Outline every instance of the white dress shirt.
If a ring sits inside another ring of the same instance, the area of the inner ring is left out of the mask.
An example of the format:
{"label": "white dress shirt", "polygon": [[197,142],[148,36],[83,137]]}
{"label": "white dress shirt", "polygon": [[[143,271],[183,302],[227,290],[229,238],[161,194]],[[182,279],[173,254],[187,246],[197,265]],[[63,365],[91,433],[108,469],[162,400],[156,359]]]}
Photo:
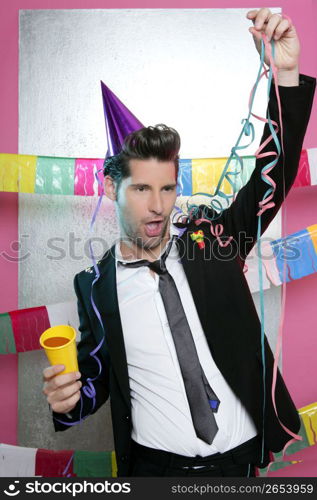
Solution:
{"label": "white dress shirt", "polygon": [[[176,284],[194,340],[201,365],[210,384],[220,400],[218,412],[214,414],[218,427],[218,431],[211,445],[196,436],[183,381],[173,340],[159,288],[159,276],[155,273],[153,277],[148,266],[133,268],[126,267],[117,261],[123,261],[119,242],[115,246],[116,258],[116,278],[119,307],[127,358],[132,410],[132,439],[145,446],[168,451],[187,456],[205,456],[229,450],[254,437],[258,432],[249,414],[228,385],[212,358],[197,312],[182,264],[179,259],[177,246],[174,241],[166,262],[166,266]],[[178,229],[171,224],[170,235],[178,234]]]}

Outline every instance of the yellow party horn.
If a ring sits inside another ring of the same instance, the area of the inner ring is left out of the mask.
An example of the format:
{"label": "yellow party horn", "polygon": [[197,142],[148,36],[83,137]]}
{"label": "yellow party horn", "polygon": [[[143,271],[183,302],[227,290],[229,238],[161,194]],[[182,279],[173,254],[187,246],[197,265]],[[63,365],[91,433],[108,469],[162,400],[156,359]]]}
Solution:
{"label": "yellow party horn", "polygon": [[45,330],[41,335],[39,341],[41,346],[44,350],[51,365],[64,365],[65,369],[58,375],[78,371],[77,351],[76,344],[76,331],[73,327],[66,325],[58,325]]}

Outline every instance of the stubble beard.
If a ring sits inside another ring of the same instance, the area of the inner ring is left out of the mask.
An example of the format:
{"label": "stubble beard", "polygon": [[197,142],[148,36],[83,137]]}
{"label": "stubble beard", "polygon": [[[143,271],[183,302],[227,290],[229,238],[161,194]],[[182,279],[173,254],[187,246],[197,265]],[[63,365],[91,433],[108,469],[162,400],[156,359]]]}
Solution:
{"label": "stubble beard", "polygon": [[[133,230],[130,225],[127,227],[123,225],[125,236],[123,241],[130,247],[131,243],[138,247],[139,249],[148,251],[149,250],[153,250],[157,248],[162,242],[167,233],[169,218],[166,218],[166,221],[164,222],[163,231],[159,237],[151,238],[147,241],[141,236],[137,230]],[[156,239],[159,238],[159,240]]]}

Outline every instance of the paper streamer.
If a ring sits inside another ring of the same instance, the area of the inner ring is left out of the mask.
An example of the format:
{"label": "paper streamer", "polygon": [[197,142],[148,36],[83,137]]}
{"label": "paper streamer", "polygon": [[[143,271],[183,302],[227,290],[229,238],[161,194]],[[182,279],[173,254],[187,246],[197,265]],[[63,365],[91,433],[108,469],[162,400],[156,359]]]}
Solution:
{"label": "paper streamer", "polygon": [[16,351],[21,352],[30,351],[38,349],[40,336],[44,331],[50,327],[47,311],[45,306],[41,306],[39,307],[24,309],[9,312],[15,341]]}
{"label": "paper streamer", "polygon": [[[263,243],[261,257],[262,255],[262,260],[261,265],[264,266],[263,261],[268,260],[275,262],[275,258],[271,247],[268,243],[282,237],[281,235],[282,211],[278,211],[278,212],[261,237]],[[252,294],[260,290],[258,263],[259,258],[258,245],[257,242],[252,248],[247,257],[244,270],[245,276],[250,290]],[[267,290],[274,286],[273,282],[268,277],[264,267],[262,275],[263,281],[262,279],[263,290]],[[267,242],[266,246],[263,242]]]}
{"label": "paper streamer", "polygon": [[313,445],[317,444],[317,402],[303,407],[299,412],[304,424],[309,445]]}
{"label": "paper streamer", "polygon": [[0,477],[35,477],[35,460],[37,449],[35,448],[19,447],[11,445],[5,444],[0,444]]}
{"label": "paper streamer", "polygon": [[[95,177],[97,170],[99,179],[103,182],[103,174],[102,170],[104,159],[82,159],[55,157],[33,156],[9,154],[0,154],[0,191],[23,192],[27,193],[89,196],[100,195],[101,189]],[[178,195],[190,196],[198,192],[213,193],[217,186],[224,166],[229,158],[203,158],[201,159],[181,159],[179,163],[178,184]],[[298,174],[294,183],[294,187],[301,187],[311,185],[317,185],[317,148],[313,149],[302,150]],[[236,192],[247,183],[255,167],[255,156],[243,156],[243,169],[239,175],[230,179],[236,187]],[[226,179],[221,185],[224,192],[230,195],[233,191],[232,187]],[[229,173],[235,171],[238,166],[238,162],[232,158]]]}
{"label": "paper streamer", "polygon": [[184,196],[190,196],[192,193],[192,159],[179,159],[178,185],[178,189],[177,194]]}
{"label": "paper streamer", "polygon": [[298,170],[298,172],[293,185],[292,187],[298,187],[307,186],[311,185],[311,181],[309,163],[307,150],[302,150],[301,152]]}
{"label": "paper streamer", "polygon": [[44,194],[59,194],[70,195],[74,194],[74,171],[75,163],[74,159],[43,157],[41,156],[37,158],[35,185],[35,193]]}
{"label": "paper streamer", "polygon": [[[203,192],[204,193],[211,193],[217,185],[222,173],[226,160],[225,158],[218,158],[214,159],[192,159],[192,189],[193,193]],[[223,192],[227,194],[232,194],[232,189],[228,181],[225,179],[222,183],[220,187]]]}
{"label": "paper streamer", "polygon": [[70,456],[74,456],[73,465],[69,464],[67,477],[117,477],[117,469],[116,456],[114,451],[104,451],[96,452],[88,451],[66,450],[54,451],[54,450],[30,448],[4,444],[0,444],[0,477],[65,477],[65,469],[70,460]]}
{"label": "paper streamer", "polygon": [[[36,454],[35,465],[35,475],[45,477],[64,477],[64,470],[73,454],[73,450],[67,450],[55,451],[43,449],[38,449]],[[72,463],[69,464],[68,469],[67,477],[73,477],[77,475],[73,471]]]}
{"label": "paper streamer", "polygon": [[0,413],[0,442],[12,445],[17,445],[18,407],[18,354],[10,354],[8,355],[0,355],[0,390],[2,405],[2,410]]}
{"label": "paper streamer", "polygon": [[[117,467],[115,451],[104,451],[98,452],[70,450],[52,451],[54,450],[28,448],[4,444],[0,444],[0,462],[2,466],[0,469],[0,477],[31,477],[38,475],[45,477],[66,477],[65,468],[69,462],[68,473],[70,476],[85,477],[117,477]],[[295,465],[302,460],[292,460],[291,455],[309,447],[313,446],[317,444],[317,401],[299,409],[298,411],[301,421],[301,427],[299,433],[302,437],[302,441],[298,441],[290,445],[287,449],[285,455],[290,456],[290,460],[281,461],[282,455],[282,451],[271,455],[274,462],[270,467],[270,471],[275,471],[290,465]],[[258,469],[258,476],[265,476],[267,472],[267,468]],[[72,455],[73,457],[73,466],[70,461]]]}
{"label": "paper streamer", "polygon": [[77,301],[69,301],[67,302],[45,305],[49,319],[50,325],[51,327],[61,325],[68,325],[74,327],[77,332],[76,342],[80,340],[79,321],[77,305]]}
{"label": "paper streamer", "polygon": [[13,332],[11,319],[9,313],[0,314],[0,354],[11,354],[16,353],[15,337]]}
{"label": "paper streamer", "polygon": [[80,451],[75,451],[74,454],[73,469],[75,474],[79,477],[112,477],[112,456],[113,452],[102,452]]}
{"label": "paper streamer", "polygon": [[103,160],[99,159],[75,159],[75,177],[74,184],[75,182],[74,193],[75,195],[88,196],[92,196],[96,194],[101,195],[101,188],[95,178],[95,174],[98,173],[99,178],[103,183]]}
{"label": "paper streamer", "polygon": [[0,354],[12,354],[20,352],[32,351],[41,349],[39,341],[39,337],[47,328],[61,324],[73,326],[77,332],[76,341],[80,342],[79,321],[76,301],[62,303],[42,306],[33,308],[21,309],[0,314]]}
{"label": "paper streamer", "polygon": [[[285,451],[285,455],[291,455],[309,447],[317,444],[317,402],[301,408],[298,411],[301,421],[301,426],[298,434],[302,437],[302,441],[297,441],[291,444]],[[270,466],[270,471],[275,471],[290,465],[294,465],[303,461],[299,460],[282,461],[283,452],[282,451],[272,454],[273,463]],[[261,476],[266,476],[269,467],[258,469]]]}
{"label": "paper streamer", "polygon": [[308,231],[313,245],[316,253],[317,255],[317,224],[315,224],[307,227],[307,231]]}
{"label": "paper streamer", "polygon": [[37,160],[36,156],[5,154],[0,154],[0,191],[34,193]]}
{"label": "paper streamer", "polygon": [[[289,282],[293,280],[302,278],[317,271],[317,224],[315,224],[285,237],[273,241],[270,244],[274,258],[263,261],[268,276],[271,282],[276,286],[281,285],[284,281],[284,264],[286,261],[287,269],[287,273],[285,277],[285,282]],[[269,247],[266,244],[266,249]]]}
{"label": "paper streamer", "polygon": [[309,166],[310,173],[311,185],[317,185],[317,148],[310,148],[312,149],[307,149],[307,153]]}

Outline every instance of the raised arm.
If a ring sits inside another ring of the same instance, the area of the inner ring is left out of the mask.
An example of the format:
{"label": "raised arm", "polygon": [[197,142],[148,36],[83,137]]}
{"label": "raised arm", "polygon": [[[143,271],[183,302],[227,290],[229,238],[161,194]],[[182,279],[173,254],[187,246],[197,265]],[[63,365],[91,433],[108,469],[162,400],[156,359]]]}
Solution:
{"label": "raised arm", "polygon": [[[311,112],[316,83],[316,78],[311,77],[301,74],[299,86],[278,86],[282,110],[284,149],[285,159],[282,152],[277,163],[268,174],[276,184],[276,189],[272,200],[276,205],[264,211],[261,217],[261,234],[264,232],[277,213],[296,178],[303,142]],[[221,217],[217,222],[224,224],[224,233],[232,236],[239,243],[240,257],[244,260],[255,244],[257,235],[259,203],[270,186],[261,177],[262,168],[275,158],[270,156],[257,159],[255,168],[248,182],[238,193],[235,200],[228,209],[224,210]],[[269,99],[268,110],[271,119],[279,123],[277,99],[274,86],[272,86]],[[277,151],[273,139],[263,148],[262,152],[271,151]],[[261,144],[270,134],[269,125],[265,124]],[[281,144],[280,129],[277,135]],[[283,178],[285,179],[285,198],[284,193]]]}
{"label": "raised arm", "polygon": [[[294,26],[288,17],[283,18],[278,14],[272,14],[268,8],[257,10],[252,10],[247,13],[247,18],[251,20],[254,26],[248,29],[253,36],[257,51],[261,54],[261,42],[264,34],[268,41],[274,39],[275,49],[274,63],[277,69],[276,75],[282,111],[283,143],[284,154],[282,150],[278,161],[273,168],[267,173],[276,185],[274,195],[270,202],[274,202],[274,206],[264,211],[261,216],[261,235],[264,232],[277,213],[296,178],[303,142],[311,112],[316,83],[316,78],[298,74],[300,46],[298,37]],[[261,177],[261,172],[264,166],[276,159],[278,151],[273,139],[260,151],[260,155],[272,151],[277,154],[257,159],[255,168],[247,184],[239,191],[234,202],[215,220],[213,224],[222,224],[224,228],[223,236],[233,236],[233,245],[238,245],[239,256],[243,262],[256,242],[260,208],[259,204],[270,187]],[[279,127],[277,136],[282,146],[281,129],[277,98],[273,79],[270,91],[270,95],[266,117],[277,123]],[[268,124],[265,124],[261,144],[271,135]],[[214,211],[202,205],[203,212],[209,219],[213,218]],[[266,47],[264,61],[269,67],[270,63],[269,52]]]}

